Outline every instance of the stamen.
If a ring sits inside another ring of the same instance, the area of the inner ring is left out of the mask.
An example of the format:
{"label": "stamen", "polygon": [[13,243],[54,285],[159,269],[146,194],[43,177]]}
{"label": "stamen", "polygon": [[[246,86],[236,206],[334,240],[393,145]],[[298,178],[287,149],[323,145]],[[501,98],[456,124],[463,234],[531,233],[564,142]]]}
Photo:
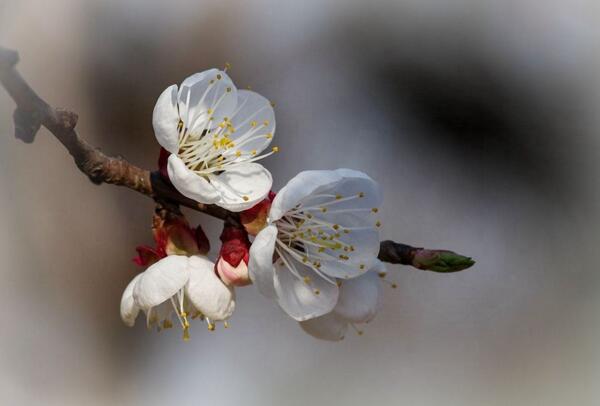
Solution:
{"label": "stamen", "polygon": [[362,336],[364,334],[363,330],[358,329],[354,323],[349,323],[351,326],[359,336]]}

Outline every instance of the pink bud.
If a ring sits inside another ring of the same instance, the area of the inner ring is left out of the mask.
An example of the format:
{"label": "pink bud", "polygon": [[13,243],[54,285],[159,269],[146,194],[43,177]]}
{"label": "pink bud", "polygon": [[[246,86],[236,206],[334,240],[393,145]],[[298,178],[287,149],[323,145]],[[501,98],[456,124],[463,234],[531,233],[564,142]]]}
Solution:
{"label": "pink bud", "polygon": [[248,235],[245,229],[226,224],[220,237],[222,244],[219,254],[219,258],[215,267],[218,274],[226,285],[243,286],[251,283],[249,277],[247,265],[249,258],[249,253],[250,243],[248,239]]}
{"label": "pink bud", "polygon": [[251,283],[249,276],[247,264],[244,260],[241,260],[237,266],[233,266],[222,257],[220,257],[215,267],[219,276],[223,282],[227,285],[232,286],[243,286],[247,285]]}

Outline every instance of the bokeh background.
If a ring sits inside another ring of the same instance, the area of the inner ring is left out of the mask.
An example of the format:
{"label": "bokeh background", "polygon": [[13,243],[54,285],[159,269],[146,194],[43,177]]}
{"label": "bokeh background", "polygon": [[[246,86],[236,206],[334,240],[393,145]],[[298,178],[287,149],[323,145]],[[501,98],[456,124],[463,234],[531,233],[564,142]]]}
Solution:
{"label": "bokeh background", "polygon": [[[179,331],[147,332],[142,322],[129,330],[119,320],[119,303],[122,290],[138,270],[131,261],[136,244],[150,243],[151,200],[128,190],[105,185],[96,187],[77,171],[64,149],[44,129],[31,146],[12,138],[12,100],[0,90],[0,388],[3,405],[134,405],[297,405],[598,405],[600,397],[600,336],[598,254],[600,139],[600,4],[596,1],[450,1],[418,0],[374,1],[158,1],[0,0],[0,45],[20,50],[20,71],[48,102],[79,112],[78,130],[89,142],[142,166],[154,167],[158,150],[151,128],[152,107],[161,90],[194,72],[232,62],[231,76],[240,87],[249,86],[277,103],[276,142],[283,152],[266,160],[278,189],[299,170],[351,167],[367,172],[385,188],[383,237],[417,245],[452,249],[476,258],[473,270],[444,276],[391,265],[389,270],[399,289],[386,289],[383,310],[362,336],[351,335],[339,344],[320,342],[307,335],[275,305],[251,287],[238,290],[238,306],[229,329],[210,333],[199,324],[192,327],[192,341],[183,344]],[[216,247],[220,223],[200,214],[191,214],[193,221],[203,223]]]}

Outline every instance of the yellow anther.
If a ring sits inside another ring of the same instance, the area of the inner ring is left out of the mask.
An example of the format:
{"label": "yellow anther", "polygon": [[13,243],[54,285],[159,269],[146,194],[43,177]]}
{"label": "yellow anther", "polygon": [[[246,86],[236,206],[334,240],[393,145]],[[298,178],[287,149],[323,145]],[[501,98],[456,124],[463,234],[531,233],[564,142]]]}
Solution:
{"label": "yellow anther", "polygon": [[252,89],[251,85],[247,85],[247,89],[249,90],[253,90]]}
{"label": "yellow anther", "polygon": [[252,126],[250,127],[256,127],[257,123],[256,121],[251,121],[250,125]]}
{"label": "yellow anther", "polygon": [[207,111],[207,112],[209,115],[213,114],[214,110],[211,108],[210,107]]}
{"label": "yellow anther", "polygon": [[359,192],[358,195],[359,198],[363,198],[365,195],[365,193],[363,192]]}
{"label": "yellow anther", "polygon": [[249,197],[245,195],[243,196],[242,197],[244,201],[248,201],[249,199]]}
{"label": "yellow anther", "polygon": [[392,283],[391,286],[394,290],[395,289],[397,288],[397,284],[396,283]]}
{"label": "yellow anther", "polygon": [[309,284],[311,282],[311,278],[308,276],[304,276],[303,279],[304,283]]}
{"label": "yellow anther", "polygon": [[267,120],[266,119],[263,123],[263,124],[265,127],[269,125],[269,121]]}
{"label": "yellow anther", "polygon": [[279,152],[279,147],[276,146],[272,148],[272,151],[275,153]]}
{"label": "yellow anther", "polygon": [[273,102],[271,102],[271,106],[274,108],[275,107],[275,103]]}
{"label": "yellow anther", "polygon": [[345,229],[342,231],[346,234],[349,234],[350,232],[350,230],[346,229]]}
{"label": "yellow anther", "polygon": [[171,321],[167,319],[166,319],[164,320],[163,321],[162,326],[164,329],[168,329],[173,327],[173,325]]}
{"label": "yellow anther", "polygon": [[361,336],[363,335],[363,331],[362,330],[358,330],[357,333],[360,337]]}
{"label": "yellow anther", "polygon": [[387,274],[386,272],[379,272],[378,275],[380,278],[385,278]]}
{"label": "yellow anther", "polygon": [[215,80],[213,79],[212,80],[211,79],[209,83],[211,84],[214,84],[215,82]]}
{"label": "yellow anther", "polygon": [[381,223],[382,222],[378,221],[375,223],[376,227],[381,227]]}
{"label": "yellow anther", "polygon": [[307,263],[308,261],[308,257],[304,256],[302,259],[303,264],[304,263]]}
{"label": "yellow anther", "polygon": [[315,291],[314,289],[314,294],[317,295],[321,294],[320,293],[320,290],[316,289]]}
{"label": "yellow anther", "polygon": [[335,196],[336,200],[339,200],[343,198],[343,196],[339,194],[338,194]]}
{"label": "yellow anther", "polygon": [[363,264],[360,264],[359,269],[361,270],[363,270],[367,267]]}
{"label": "yellow anther", "polygon": [[256,150],[252,150],[251,153],[251,155],[256,155],[257,153],[257,151]]}
{"label": "yellow anther", "polygon": [[310,219],[314,218],[313,217],[313,215],[311,214],[307,214],[307,218]]}
{"label": "yellow anther", "polygon": [[210,331],[214,331],[215,329],[215,324],[211,323],[208,323],[207,328]]}
{"label": "yellow anther", "polygon": [[240,157],[242,155],[241,151],[236,151],[235,155],[237,156],[235,157]]}
{"label": "yellow anther", "polygon": [[225,329],[229,328],[229,324],[228,321],[224,321],[223,324],[224,328],[227,328]]}
{"label": "yellow anther", "polygon": [[226,61],[224,70],[227,71],[229,69],[231,69],[231,65],[228,61],[227,63]]}
{"label": "yellow anther", "polygon": [[272,139],[272,133],[267,133],[265,136],[266,139]]}
{"label": "yellow anther", "polygon": [[341,287],[341,286],[343,282],[341,280],[337,280],[336,283],[337,286],[340,287]]}
{"label": "yellow anther", "polygon": [[184,328],[183,333],[183,341],[189,341],[190,339],[189,328]]}
{"label": "yellow anther", "polygon": [[319,247],[318,250],[319,253],[321,253],[325,251],[325,248],[323,247]]}
{"label": "yellow anther", "polygon": [[338,224],[334,224],[333,227],[334,230],[338,230],[340,226]]}
{"label": "yellow anther", "polygon": [[227,87],[226,89],[226,93],[227,91],[228,93],[232,91],[232,88],[231,87]]}
{"label": "yellow anther", "polygon": [[221,74],[217,74],[216,78],[218,79],[216,80],[221,80],[222,79],[222,75]]}
{"label": "yellow anther", "polygon": [[378,208],[373,208],[370,210],[374,213],[377,213],[379,211]]}
{"label": "yellow anther", "polygon": [[327,208],[326,207],[322,207],[321,206],[320,211],[324,213],[327,212]]}
{"label": "yellow anther", "polygon": [[187,317],[187,313],[184,311],[180,313],[180,316],[183,318]]}

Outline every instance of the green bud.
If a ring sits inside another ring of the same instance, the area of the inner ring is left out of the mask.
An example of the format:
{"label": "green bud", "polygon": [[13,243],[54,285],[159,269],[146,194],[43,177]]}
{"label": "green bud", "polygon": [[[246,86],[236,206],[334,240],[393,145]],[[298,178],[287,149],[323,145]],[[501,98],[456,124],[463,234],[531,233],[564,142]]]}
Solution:
{"label": "green bud", "polygon": [[443,273],[448,273],[461,271],[470,267],[476,263],[472,258],[463,256],[454,252],[445,250],[435,250],[421,249],[416,251],[412,263],[412,265],[419,269]]}

